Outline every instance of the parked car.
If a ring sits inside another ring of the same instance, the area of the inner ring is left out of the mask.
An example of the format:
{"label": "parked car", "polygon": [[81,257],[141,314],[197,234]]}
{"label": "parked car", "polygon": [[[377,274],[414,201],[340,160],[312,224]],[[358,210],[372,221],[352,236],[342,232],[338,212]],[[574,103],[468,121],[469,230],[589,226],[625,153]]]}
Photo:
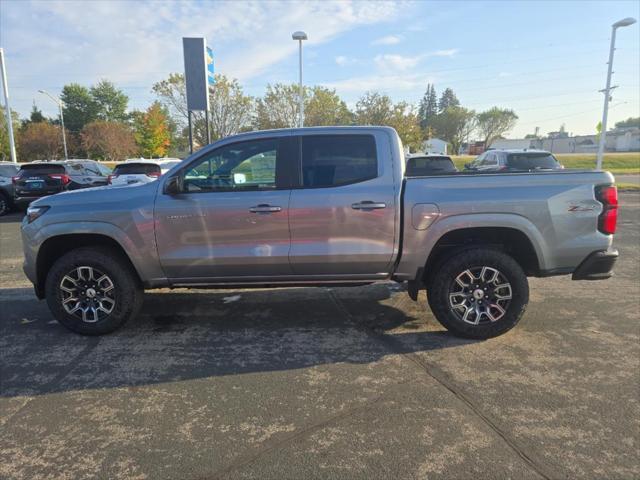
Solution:
{"label": "parked car", "polygon": [[13,179],[14,191],[14,201],[17,206],[24,206],[39,198],[68,190],[71,180],[64,165],[58,162],[33,162],[22,164],[17,174]]}
{"label": "parked car", "polygon": [[559,170],[564,168],[560,163],[550,152],[539,150],[517,149],[519,150],[499,150],[488,150],[479,156],[472,162],[464,166],[465,170],[477,172],[513,172],[544,171]]}
{"label": "parked car", "polygon": [[14,207],[14,190],[12,178],[16,175],[19,169],[19,164],[11,162],[0,162],[0,217],[10,212]]}
{"label": "parked car", "polygon": [[446,174],[451,174],[457,172],[458,170],[449,156],[436,154],[428,154],[424,155],[412,155],[407,160],[405,172],[405,176],[424,176]]}
{"label": "parked car", "polygon": [[399,135],[390,127],[318,127],[252,132],[224,138],[195,153],[157,181],[134,188],[96,188],[53,196],[33,202],[21,227],[25,258],[24,269],[39,299],[45,298],[55,318],[72,331],[95,336],[113,331],[138,313],[144,289],[171,287],[231,287],[359,285],[385,280],[407,283],[408,296],[417,301],[419,289],[427,289],[429,303],[437,319],[454,334],[474,338],[486,338],[502,334],[518,323],[528,303],[529,289],[527,278],[569,274],[576,280],[608,278],[619,253],[611,247],[617,219],[617,192],[610,172],[561,171],[507,174],[404,177],[405,160]]}
{"label": "parked car", "polygon": [[124,163],[117,165],[108,179],[108,184],[117,186],[122,185],[129,185],[149,183],[156,180],[162,175],[181,162],[179,159],[160,159],[157,161],[141,160],[137,161],[128,160]]}
{"label": "parked car", "polygon": [[66,191],[106,185],[111,170],[95,161],[86,159],[73,159],[62,161],[36,161],[22,164],[19,171],[13,180],[14,186],[14,200],[17,205],[26,205],[38,198]]}

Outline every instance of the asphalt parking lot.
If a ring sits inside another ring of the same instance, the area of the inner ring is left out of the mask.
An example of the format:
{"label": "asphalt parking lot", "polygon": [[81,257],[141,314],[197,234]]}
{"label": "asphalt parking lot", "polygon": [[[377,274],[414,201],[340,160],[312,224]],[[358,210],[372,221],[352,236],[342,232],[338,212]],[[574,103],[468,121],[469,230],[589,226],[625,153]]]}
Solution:
{"label": "asphalt parking lot", "polygon": [[10,479],[57,478],[205,479],[226,478],[296,479],[307,478],[533,479],[589,478],[640,478],[640,194],[621,194],[621,217],[615,243],[621,254],[614,279],[603,282],[573,282],[567,277],[531,279],[531,301],[525,318],[513,332],[489,341],[464,341],[446,334],[428,311],[423,293],[417,304],[391,283],[358,288],[219,291],[160,291],[147,294],[141,316],[114,334],[94,339],[69,333],[51,317],[45,304],[37,301],[22,271],[18,214],[0,219],[0,361],[0,477]]}

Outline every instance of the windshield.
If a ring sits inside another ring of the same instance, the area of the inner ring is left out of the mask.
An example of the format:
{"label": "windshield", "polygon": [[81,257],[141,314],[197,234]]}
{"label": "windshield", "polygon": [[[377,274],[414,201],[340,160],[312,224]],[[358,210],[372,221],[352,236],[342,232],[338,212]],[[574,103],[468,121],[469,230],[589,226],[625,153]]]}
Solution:
{"label": "windshield", "polygon": [[407,161],[406,176],[419,176],[455,172],[456,170],[452,161],[449,157],[443,156],[440,157],[436,156],[431,157],[417,157],[411,158]]}
{"label": "windshield", "polygon": [[548,153],[519,153],[517,154],[509,154],[507,157],[508,166],[513,169],[520,170],[554,169],[562,168],[561,166],[552,154]]}
{"label": "windshield", "polygon": [[0,176],[7,177],[11,177],[15,175],[18,171],[18,167],[14,165],[0,165]]}

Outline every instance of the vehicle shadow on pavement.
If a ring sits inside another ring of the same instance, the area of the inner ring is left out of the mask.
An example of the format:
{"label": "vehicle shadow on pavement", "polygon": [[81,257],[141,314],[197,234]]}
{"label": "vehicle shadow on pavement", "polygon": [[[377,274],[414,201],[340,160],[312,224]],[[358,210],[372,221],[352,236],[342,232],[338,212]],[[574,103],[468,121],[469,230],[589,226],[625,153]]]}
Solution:
{"label": "vehicle shadow on pavement", "polygon": [[29,289],[0,289],[6,314],[1,322],[2,377],[0,381],[0,397],[37,395],[75,390],[128,387],[220,376],[300,369],[328,364],[349,363],[375,363],[392,354],[400,354],[463,346],[474,342],[456,338],[443,331],[430,331],[425,328],[436,327],[435,320],[425,312],[425,307],[410,301],[405,292],[395,292],[389,285],[330,289],[320,288],[297,288],[278,290],[253,290],[195,293],[147,293],[140,316],[112,334],[100,337],[85,337],[69,332],[52,318],[44,302],[36,302]]}

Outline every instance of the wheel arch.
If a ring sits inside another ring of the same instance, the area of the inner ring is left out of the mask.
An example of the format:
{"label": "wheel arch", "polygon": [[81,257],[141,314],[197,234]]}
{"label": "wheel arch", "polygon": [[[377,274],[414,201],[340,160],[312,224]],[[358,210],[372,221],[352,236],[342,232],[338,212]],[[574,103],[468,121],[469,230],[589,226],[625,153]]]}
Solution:
{"label": "wheel arch", "polygon": [[428,256],[422,271],[422,280],[427,286],[431,277],[438,267],[448,259],[462,251],[484,246],[501,250],[510,255],[522,268],[527,276],[538,276],[543,268],[542,258],[531,239],[526,233],[519,229],[511,226],[489,227],[474,226],[474,227],[459,228],[448,231],[438,238]]}
{"label": "wheel arch", "polygon": [[39,249],[36,260],[36,271],[37,281],[35,286],[36,292],[39,298],[44,298],[44,287],[47,275],[56,260],[67,253],[76,249],[84,247],[100,247],[107,248],[118,253],[128,264],[137,277],[138,281],[142,282],[140,273],[122,245],[115,239],[110,236],[103,233],[72,233],[52,236],[43,241]]}

